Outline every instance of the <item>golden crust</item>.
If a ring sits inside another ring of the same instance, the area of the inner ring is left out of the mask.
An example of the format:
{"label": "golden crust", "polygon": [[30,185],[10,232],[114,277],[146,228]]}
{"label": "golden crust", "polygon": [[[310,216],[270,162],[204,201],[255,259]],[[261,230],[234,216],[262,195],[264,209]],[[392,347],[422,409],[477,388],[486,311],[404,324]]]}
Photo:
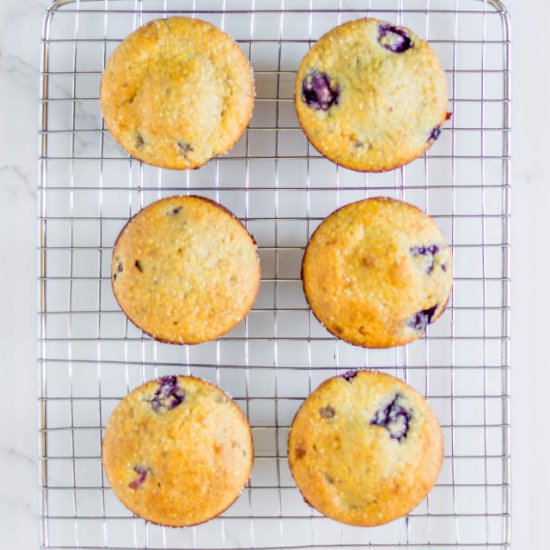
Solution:
{"label": "golden crust", "polygon": [[121,308],[134,324],[157,340],[179,344],[194,344],[214,339],[229,331],[244,318],[254,303],[260,285],[260,266],[254,240],[239,221],[228,211],[213,201],[195,196],[176,196],[157,201],[142,210],[126,224],[115,243],[112,262],[111,278],[114,295]]}
{"label": "golden crust", "polygon": [[[352,344],[372,348],[383,348],[406,344],[424,335],[426,322],[431,323],[440,317],[447,305],[452,285],[452,258],[451,251],[434,220],[414,206],[401,201],[380,197],[352,203],[334,212],[314,232],[304,254],[302,273],[305,294],[315,316],[331,333]],[[435,246],[437,250],[434,254],[420,254],[419,249]]]}
{"label": "golden crust", "polygon": [[[295,106],[299,122],[311,143],[319,152],[334,162],[350,169],[373,172],[390,170],[406,164],[423,154],[435,140],[430,138],[432,131],[442,126],[447,118],[447,88],[445,74],[437,56],[429,44],[408,29],[400,27],[412,40],[412,47],[402,53],[395,53],[381,46],[378,37],[380,25],[390,25],[381,20],[363,18],[346,23],[331,30],[317,41],[303,59],[298,70],[295,83]],[[313,108],[304,100],[302,91],[303,81],[313,72],[327,74],[333,88],[338,88],[338,102],[327,110]]]}
{"label": "golden crust", "polygon": [[114,493],[126,507],[141,517],[155,523],[170,526],[187,526],[205,522],[222,513],[236,500],[249,478],[253,462],[252,436],[246,418],[233,400],[218,388],[202,380],[185,376],[173,376],[147,382],[124,398],[110,417],[104,436],[102,457],[104,468]]}
{"label": "golden crust", "polygon": [[229,36],[210,23],[201,20],[182,17],[154,20],[132,33],[118,46],[107,63],[101,85],[100,100],[105,123],[116,141],[133,156],[147,163],[173,169],[196,168],[206,163],[210,158],[228,152],[244,132],[251,118],[254,100],[254,83],[250,64],[240,48]]}
{"label": "golden crust", "polygon": [[[374,526],[383,524],[407,514],[424,499],[437,480],[443,458],[443,438],[438,422],[425,399],[404,382],[385,374],[360,371],[352,378],[335,377],[326,381],[309,396],[298,411],[291,426],[288,455],[291,472],[306,501],[324,515],[347,524],[359,526]],[[393,402],[392,420],[387,427],[383,425]],[[404,422],[405,415],[409,415],[407,431]]]}

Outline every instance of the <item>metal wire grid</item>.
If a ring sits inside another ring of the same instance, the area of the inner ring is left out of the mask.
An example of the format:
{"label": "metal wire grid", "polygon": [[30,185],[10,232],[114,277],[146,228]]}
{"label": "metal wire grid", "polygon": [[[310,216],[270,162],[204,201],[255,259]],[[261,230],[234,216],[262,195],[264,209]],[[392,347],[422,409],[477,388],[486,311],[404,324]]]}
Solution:
{"label": "metal wire grid", "polygon": [[[59,0],[46,13],[41,77],[39,249],[40,269],[40,452],[42,548],[322,548],[367,547],[508,548],[510,499],[509,470],[509,338],[510,34],[505,8],[494,0],[370,0],[263,1]],[[442,424],[446,443],[446,458],[440,480],[430,495],[409,517],[375,529],[351,528],[322,517],[305,504],[291,480],[286,461],[286,441],[291,419],[300,402],[324,379],[347,368],[363,366],[383,370],[406,380],[428,397]],[[410,26],[431,40],[447,70],[453,116],[438,142],[422,159],[389,174],[360,174],[339,168],[319,156],[307,143],[293,114],[292,85],[297,64],[314,40],[334,25],[367,14]],[[97,100],[99,83],[106,59],[124,36],[148,20],[173,14],[196,16],[215,23],[236,38],[255,68],[257,98],[252,125],[231,153],[194,172],[175,172],[148,167],[124,155],[103,127]],[[324,217],[341,204],[376,195],[394,196],[416,204],[434,216],[453,245],[456,266],[453,298],[446,313],[424,340],[393,350],[361,350],[336,340],[320,327],[306,306],[298,277],[301,258],[308,237]],[[239,500],[220,518],[192,529],[165,529],[135,518],[114,499],[101,470],[100,439],[110,412],[129,390],[153,376],[181,372],[202,376],[230,392],[246,412],[254,434],[256,461],[252,478]],[[158,197],[180,193],[198,193],[221,202],[242,219],[258,241],[263,273],[260,296],[248,319],[220,341],[193,347],[170,346],[152,341],[129,323],[116,305],[110,290],[110,256],[114,238],[129,216]]]}

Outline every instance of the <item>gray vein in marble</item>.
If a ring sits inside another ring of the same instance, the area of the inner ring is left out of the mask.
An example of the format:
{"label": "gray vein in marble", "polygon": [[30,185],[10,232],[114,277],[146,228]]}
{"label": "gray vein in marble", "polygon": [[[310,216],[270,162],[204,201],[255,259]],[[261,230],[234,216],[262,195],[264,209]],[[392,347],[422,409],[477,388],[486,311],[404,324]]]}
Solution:
{"label": "gray vein in marble", "polygon": [[7,176],[2,176],[2,188],[5,192],[6,188],[12,197],[21,191],[21,188],[24,188],[27,194],[36,199],[37,195],[34,183],[31,183],[31,179],[29,175],[25,173],[21,167],[16,165],[4,165],[0,167],[0,174],[7,174]]}
{"label": "gray vein in marble", "polygon": [[36,465],[36,460],[32,457],[14,448],[7,448],[0,444],[0,453],[2,453],[13,457],[16,459],[22,459],[33,466]]}

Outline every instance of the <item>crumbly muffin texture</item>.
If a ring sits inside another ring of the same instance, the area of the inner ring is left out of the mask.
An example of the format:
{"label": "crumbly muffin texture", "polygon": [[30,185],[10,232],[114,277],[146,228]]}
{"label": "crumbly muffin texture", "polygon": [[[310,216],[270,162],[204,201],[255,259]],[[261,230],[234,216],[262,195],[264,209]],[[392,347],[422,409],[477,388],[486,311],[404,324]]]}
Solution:
{"label": "crumbly muffin texture", "polygon": [[229,212],[212,201],[196,196],[176,196],[160,200],[146,207],[127,223],[120,234],[114,247],[111,274],[114,294],[120,306],[132,322],[152,337],[165,342],[193,344],[217,338],[228,331],[243,319],[253,305],[260,284],[260,266],[254,240],[239,221]]}
{"label": "crumbly muffin texture", "polygon": [[324,515],[347,524],[359,526],[373,526],[383,524],[407,514],[423,500],[436,481],[443,460],[443,441],[440,427],[428,403],[407,384],[389,375],[365,371],[355,371],[326,381],[307,398],[295,416],[290,432],[288,453],[291,472],[306,501]]}
{"label": "crumbly muffin texture", "polygon": [[327,218],[314,233],[308,245],[303,259],[302,274],[305,294],[315,316],[330,332],[349,343],[372,348],[385,348],[405,344],[425,335],[426,327],[440,317],[447,305],[452,285],[452,257],[450,249],[434,220],[416,207],[401,201],[380,197],[356,202],[339,209]]}
{"label": "crumbly muffin texture", "polygon": [[153,20],[129,35],[117,48],[107,62],[101,85],[100,100],[105,123],[116,141],[133,156],[147,163],[174,169],[196,168],[204,164],[211,158],[229,151],[244,131],[251,117],[254,98],[254,86],[251,68],[247,59],[237,44],[227,35],[210,23],[201,20],[182,17]]}
{"label": "crumbly muffin texture", "polygon": [[244,487],[249,477],[253,461],[253,453],[251,433],[245,417],[237,405],[224,392],[202,380],[185,376],[167,376],[143,384],[121,401],[110,418],[104,435],[102,456],[104,468],[114,493],[126,507],[139,516],[152,522],[168,526],[188,526],[204,522],[220,514],[232,504]]}
{"label": "crumbly muffin texture", "polygon": [[346,23],[331,30],[317,41],[301,62],[295,81],[295,105],[298,119],[312,145],[329,159],[343,166],[360,171],[384,171],[401,166],[418,157],[434,143],[441,133],[441,127],[447,118],[447,88],[445,74],[437,56],[429,44],[407,28],[394,26],[384,21],[363,18]]}

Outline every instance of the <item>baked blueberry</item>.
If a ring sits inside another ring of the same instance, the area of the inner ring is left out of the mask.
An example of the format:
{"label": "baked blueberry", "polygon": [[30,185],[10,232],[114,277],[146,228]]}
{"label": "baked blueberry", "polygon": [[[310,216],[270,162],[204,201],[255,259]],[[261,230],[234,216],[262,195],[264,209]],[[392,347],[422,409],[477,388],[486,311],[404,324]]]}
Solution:
{"label": "baked blueberry", "polygon": [[437,304],[432,307],[425,310],[420,311],[412,315],[410,319],[408,320],[407,325],[412,328],[419,331],[424,332],[429,324],[431,324],[436,310],[438,306]]}
{"label": "baked blueberry", "polygon": [[400,393],[397,393],[391,402],[384,408],[377,411],[369,424],[382,427],[389,432],[391,438],[397,440],[400,444],[406,438],[409,430],[409,426],[412,416],[412,412],[398,404],[398,400],[402,397]]}
{"label": "baked blueberry", "polygon": [[339,100],[339,87],[335,84],[331,84],[330,77],[326,74],[313,71],[304,79],[302,86],[302,99],[309,106],[315,109],[326,111],[334,105],[337,105]]}
{"label": "baked blueberry", "polygon": [[411,255],[414,257],[424,256],[429,260],[428,264],[426,268],[426,273],[429,274],[433,272],[435,261],[435,255],[440,251],[440,247],[437,245],[431,245],[429,246],[415,246],[410,249]]}
{"label": "baked blueberry", "polygon": [[185,392],[179,386],[176,376],[167,376],[159,378],[159,386],[150,402],[153,409],[156,413],[162,413],[172,410],[180,405],[185,400]]}
{"label": "baked blueberry", "polygon": [[412,47],[412,41],[409,35],[404,29],[390,25],[380,25],[379,29],[378,38],[379,43],[386,49],[395,53],[403,53]]}
{"label": "baked blueberry", "polygon": [[341,375],[345,380],[349,382],[356,377],[359,371],[357,370],[349,370]]}
{"label": "baked blueberry", "polygon": [[441,134],[441,126],[437,126],[433,128],[429,136],[428,140],[429,142],[433,142],[437,140],[440,136]]}
{"label": "baked blueberry", "polygon": [[139,476],[127,485],[132,489],[136,489],[143,484],[150,469],[141,465],[135,465],[134,470]]}
{"label": "baked blueberry", "polygon": [[410,249],[412,256],[419,256],[434,255],[438,253],[440,249],[438,245],[431,245],[429,246],[415,246]]}
{"label": "baked blueberry", "polygon": [[134,264],[137,270],[143,273],[143,267],[141,262],[139,261],[141,260],[136,260]]}

